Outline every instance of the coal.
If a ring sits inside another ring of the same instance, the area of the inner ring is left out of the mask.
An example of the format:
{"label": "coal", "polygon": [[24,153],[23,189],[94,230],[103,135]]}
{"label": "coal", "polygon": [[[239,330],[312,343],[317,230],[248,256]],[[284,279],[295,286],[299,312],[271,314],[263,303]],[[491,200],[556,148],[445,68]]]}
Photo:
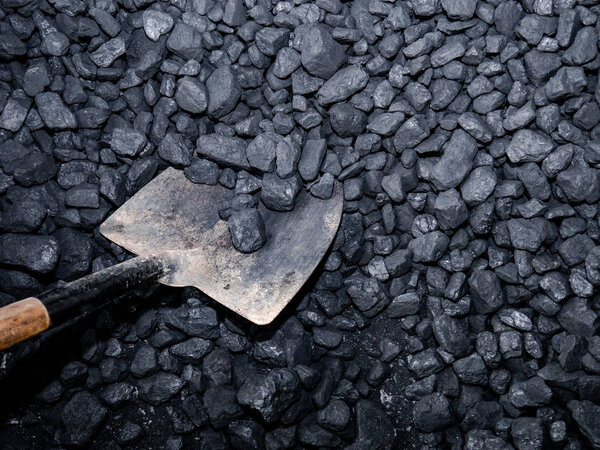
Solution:
{"label": "coal", "polygon": [[523,162],[538,162],[545,158],[553,149],[552,141],[540,134],[529,130],[519,130],[513,137],[506,150],[507,155],[511,161],[516,163]]}
{"label": "coal", "polygon": [[158,372],[158,373],[146,378],[141,379],[136,383],[139,393],[140,398],[152,405],[158,405],[168,400],[179,392],[183,386],[183,382],[175,375],[163,372]]}
{"label": "coal", "polygon": [[133,157],[138,155],[144,148],[148,142],[146,136],[138,130],[123,128],[114,128],[111,139],[111,150],[121,156]]}
{"label": "coal", "polygon": [[413,410],[413,418],[416,426],[421,430],[425,432],[433,432],[444,428],[451,424],[451,415],[448,400],[441,394],[436,393],[426,396],[418,401]]}
{"label": "coal", "polygon": [[64,444],[74,446],[84,446],[90,441],[98,430],[105,418],[107,413],[106,409],[102,406],[94,396],[86,392],[79,392],[74,395],[61,411],[60,418],[65,428],[65,432],[61,439]]}
{"label": "coal", "polygon": [[149,39],[156,41],[163,35],[167,33],[172,29],[174,22],[173,18],[168,14],[158,11],[149,9],[149,10],[144,11],[142,18],[144,31]]}
{"label": "coal", "polygon": [[241,138],[225,136],[216,134],[208,134],[199,137],[196,143],[196,147],[198,154],[203,156],[215,162],[240,168],[248,169],[249,167],[245,152],[246,147],[244,142]]}
{"label": "coal", "polygon": [[288,369],[283,368],[281,369],[274,369],[266,376],[249,376],[242,385],[237,395],[237,400],[241,405],[245,405],[257,411],[262,416],[265,421],[270,422],[277,420],[290,405],[296,400],[300,383],[300,379],[296,373]]}
{"label": "coal", "polygon": [[243,209],[234,212],[228,220],[228,224],[233,246],[239,251],[245,253],[251,253],[261,248],[265,243],[267,238],[264,221],[259,211],[255,209]]}
{"label": "coal", "polygon": [[59,243],[57,239],[51,236],[20,235],[16,234],[5,234],[0,237],[0,263],[12,266],[21,267],[35,272],[46,273],[51,271],[55,268],[58,261],[59,251]]}
{"label": "coal", "polygon": [[77,126],[76,118],[72,111],[64,104],[60,96],[54,92],[44,92],[35,96],[35,103],[39,114],[44,123],[49,129],[56,130],[64,130],[74,128]]}
{"label": "coal", "polygon": [[338,69],[346,59],[343,47],[335,41],[326,27],[320,24],[307,24],[302,26],[296,31],[297,35],[295,45],[300,52],[302,65],[311,75],[325,79],[329,79]]}
{"label": "coal", "polygon": [[209,115],[216,117],[223,117],[232,111],[235,107],[239,99],[241,92],[235,72],[229,66],[224,66],[214,71],[206,82],[206,88],[208,96],[208,103],[207,110]]}

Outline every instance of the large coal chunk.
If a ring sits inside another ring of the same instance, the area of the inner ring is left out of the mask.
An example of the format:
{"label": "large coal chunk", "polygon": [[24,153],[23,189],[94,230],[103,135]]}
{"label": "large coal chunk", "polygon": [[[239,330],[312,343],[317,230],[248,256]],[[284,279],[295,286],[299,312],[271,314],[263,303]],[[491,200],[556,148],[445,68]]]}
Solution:
{"label": "large coal chunk", "polygon": [[169,50],[176,55],[186,60],[193,59],[201,61],[203,57],[203,41],[202,36],[199,31],[192,26],[184,23],[177,23],[169,35],[166,45]]}
{"label": "large coal chunk", "polygon": [[538,162],[543,160],[553,149],[553,144],[551,140],[536,132],[523,129],[516,132],[506,150],[508,156],[512,163],[533,162]]}
{"label": "large coal chunk", "polygon": [[301,62],[304,67],[310,74],[327,80],[336,72],[346,59],[346,57],[343,47],[334,40],[326,26],[322,24],[307,24],[299,27],[295,30],[296,36],[295,47],[301,52]]}
{"label": "large coal chunk", "polygon": [[190,165],[192,158],[193,149],[189,148],[184,138],[181,134],[172,132],[167,134],[161,141],[158,147],[158,155],[164,160],[179,168]]}
{"label": "large coal chunk", "polygon": [[230,66],[223,66],[213,72],[206,82],[206,86],[208,97],[208,114],[213,117],[219,118],[231,113],[237,104],[241,94],[241,90],[239,84],[236,74]]}
{"label": "large coal chunk", "polygon": [[65,431],[61,439],[65,445],[81,447],[87,445],[99,429],[107,414],[107,410],[100,404],[94,395],[84,391],[76,393],[64,407],[61,413],[60,417],[65,429]]}
{"label": "large coal chunk", "polygon": [[431,170],[431,180],[436,188],[440,190],[444,190],[458,186],[470,171],[473,164],[473,159],[477,150],[477,145],[475,140],[465,132],[459,129],[454,132],[444,151],[442,157]]}
{"label": "large coal chunk", "polygon": [[366,72],[358,66],[349,66],[338,71],[327,81],[323,85],[318,91],[317,96],[319,103],[323,105],[327,105],[348,99],[354,94],[364,88],[367,84],[369,78]]}
{"label": "large coal chunk", "polygon": [[62,130],[77,128],[77,122],[74,114],[64,103],[59,94],[52,92],[45,92],[36,95],[35,100],[38,112],[46,126],[52,130]]}
{"label": "large coal chunk", "polygon": [[55,268],[58,261],[59,251],[59,242],[55,237],[49,236],[22,235],[16,234],[5,234],[0,237],[0,263],[12,266],[21,267],[35,272],[46,273],[51,271]]}
{"label": "large coal chunk", "polygon": [[413,409],[413,419],[416,427],[423,432],[433,432],[443,429],[451,424],[452,420],[449,401],[441,393],[434,393],[424,397],[416,403]]}
{"label": "large coal chunk", "polygon": [[392,448],[395,434],[394,426],[385,411],[374,403],[367,400],[362,399],[355,405],[356,416],[357,438],[357,442],[371,442],[374,448],[383,449]]}
{"label": "large coal chunk", "polygon": [[600,448],[600,407],[587,400],[580,401],[572,400],[567,403],[567,407],[570,411],[572,416],[583,435],[587,438],[594,448]]}
{"label": "large coal chunk", "polygon": [[71,280],[86,274],[91,267],[92,255],[92,244],[91,240],[87,235],[70,228],[61,228],[54,233],[54,237],[57,239],[60,249],[60,256],[55,274],[57,278],[65,280]]}
{"label": "large coal chunk", "polygon": [[285,368],[273,369],[266,375],[254,375],[248,376],[240,388],[237,394],[237,399],[240,404],[245,405],[259,412],[264,420],[268,422],[273,422],[279,419],[284,412],[297,398],[299,394],[300,380],[296,372]]}
{"label": "large coal chunk", "polygon": [[479,314],[485,314],[493,312],[499,309],[504,303],[504,294],[501,286],[500,281],[494,272],[487,270],[475,270],[468,281],[474,307]]}
{"label": "large coal chunk", "polygon": [[238,251],[245,253],[251,253],[261,248],[265,244],[267,237],[264,222],[259,211],[255,209],[243,209],[233,212],[228,221],[228,225],[233,245]]}
{"label": "large coal chunk", "polygon": [[301,189],[301,184],[298,177],[294,176],[286,179],[282,179],[277,175],[272,173],[264,174],[261,193],[261,200],[267,208],[277,211],[290,211],[294,208],[296,198]]}
{"label": "large coal chunk", "polygon": [[158,405],[164,403],[178,393],[183,388],[183,383],[180,378],[173,374],[162,372],[160,372],[149,377],[141,379],[137,383],[140,398],[152,405]]}
{"label": "large coal chunk", "polygon": [[250,167],[245,154],[246,145],[244,140],[240,138],[221,135],[219,134],[209,134],[198,137],[197,141],[197,153],[217,163],[238,168],[249,169]]}

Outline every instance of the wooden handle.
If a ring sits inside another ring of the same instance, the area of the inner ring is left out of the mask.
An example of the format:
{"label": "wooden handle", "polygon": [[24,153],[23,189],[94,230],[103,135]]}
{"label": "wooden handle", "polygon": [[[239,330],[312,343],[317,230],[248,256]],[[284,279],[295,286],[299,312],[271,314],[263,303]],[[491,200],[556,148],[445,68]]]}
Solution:
{"label": "wooden handle", "polygon": [[0,308],[0,351],[8,348],[17,343],[34,336],[48,329],[51,323],[49,314],[43,303],[37,298],[30,297],[16,302]]}
{"label": "wooden handle", "polygon": [[79,314],[81,307],[89,307],[108,296],[118,294],[127,289],[147,281],[155,280],[171,270],[170,264],[166,261],[166,257],[160,255],[145,257],[139,256],[71,282],[59,284],[54,288],[40,294],[35,298],[31,297],[0,308],[0,351],[17,343],[34,336],[48,329],[51,323],[55,326],[59,325]]}

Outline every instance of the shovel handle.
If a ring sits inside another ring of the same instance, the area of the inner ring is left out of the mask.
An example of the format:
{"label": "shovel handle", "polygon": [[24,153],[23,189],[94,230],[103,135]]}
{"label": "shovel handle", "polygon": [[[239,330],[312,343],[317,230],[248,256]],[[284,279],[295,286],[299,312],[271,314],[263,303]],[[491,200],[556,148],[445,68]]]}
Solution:
{"label": "shovel handle", "polygon": [[147,281],[158,279],[169,271],[169,266],[164,258],[157,256],[144,257],[139,256],[119,264],[99,271],[77,280],[60,285],[37,296],[24,299],[0,308],[0,350],[6,349],[17,343],[34,336],[46,330],[52,325],[58,325],[73,317],[79,306],[85,305],[96,300],[105,299],[109,295],[114,295]]}

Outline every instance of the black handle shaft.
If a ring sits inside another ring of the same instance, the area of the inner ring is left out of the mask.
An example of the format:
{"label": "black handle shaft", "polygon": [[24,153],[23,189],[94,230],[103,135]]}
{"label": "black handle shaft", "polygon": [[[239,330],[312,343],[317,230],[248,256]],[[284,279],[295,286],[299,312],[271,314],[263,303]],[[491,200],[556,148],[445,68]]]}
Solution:
{"label": "black handle shaft", "polygon": [[58,325],[71,318],[79,312],[77,307],[91,303],[96,303],[108,297],[117,295],[128,289],[139,285],[147,281],[153,281],[161,277],[169,271],[169,266],[163,257],[157,256],[144,257],[139,256],[116,265],[94,273],[82,278],[56,287],[37,296],[47,309],[53,326]]}

